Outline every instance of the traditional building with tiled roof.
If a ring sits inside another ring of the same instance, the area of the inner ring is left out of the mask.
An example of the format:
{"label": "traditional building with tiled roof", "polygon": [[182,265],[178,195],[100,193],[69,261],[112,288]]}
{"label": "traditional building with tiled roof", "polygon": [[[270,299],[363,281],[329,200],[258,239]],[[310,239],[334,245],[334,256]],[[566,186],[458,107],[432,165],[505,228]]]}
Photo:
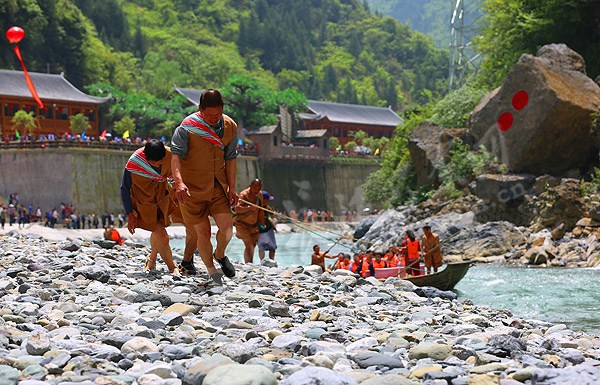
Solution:
{"label": "traditional building with tiled roof", "polygon": [[390,138],[393,134],[396,127],[403,122],[402,118],[389,108],[370,106],[337,103],[309,100],[308,107],[309,112],[300,114],[300,117],[304,122],[306,130],[324,129],[328,131],[330,137],[337,137],[342,145],[352,140],[350,136],[350,132],[363,130],[370,136],[377,138],[385,137]]}
{"label": "traditional building with tiled roof", "polygon": [[190,105],[195,105],[197,108],[199,105],[199,101],[200,97],[204,90],[193,89],[189,88],[177,87],[179,86],[174,85],[174,91],[184,96],[187,100]]}
{"label": "traditional building with tiled roof", "polygon": [[87,116],[92,128],[85,133],[89,136],[98,136],[98,107],[106,102],[112,97],[95,97],[84,93],[71,84],[62,73],[59,75],[30,72],[29,74],[37,92],[44,105],[45,109],[40,109],[31,94],[22,71],[4,70],[0,69],[0,131],[3,137],[12,137],[15,133],[11,120],[17,111],[24,110],[28,112],[33,111],[34,115],[38,119],[39,125],[31,134],[38,136],[52,134],[58,137],[69,131],[69,117],[81,113]]}

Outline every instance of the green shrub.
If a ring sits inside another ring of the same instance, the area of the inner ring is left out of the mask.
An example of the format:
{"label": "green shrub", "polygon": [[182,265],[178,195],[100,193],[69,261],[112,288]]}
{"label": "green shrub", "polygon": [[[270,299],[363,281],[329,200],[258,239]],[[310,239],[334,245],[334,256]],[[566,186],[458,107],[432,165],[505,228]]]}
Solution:
{"label": "green shrub", "polygon": [[460,128],[465,127],[466,121],[470,113],[487,93],[486,90],[478,88],[475,85],[467,84],[457,90],[453,91],[447,95],[433,107],[433,114],[430,120],[436,124],[448,128]]}

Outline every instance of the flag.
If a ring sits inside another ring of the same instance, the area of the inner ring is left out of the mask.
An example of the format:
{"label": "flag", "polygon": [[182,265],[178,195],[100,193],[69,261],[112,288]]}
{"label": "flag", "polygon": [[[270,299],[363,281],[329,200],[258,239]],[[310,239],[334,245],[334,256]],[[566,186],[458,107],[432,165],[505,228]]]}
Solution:
{"label": "flag", "polygon": [[379,153],[379,148],[377,148],[374,154],[374,155],[378,155]]}
{"label": "flag", "polygon": [[85,141],[85,131],[83,131],[81,135],[81,141]]}
{"label": "flag", "polygon": [[160,140],[162,141],[160,142],[165,142],[166,139],[165,136],[162,136]]}
{"label": "flag", "polygon": [[129,135],[129,130],[126,130],[123,135],[122,137],[123,139],[128,138],[129,138],[130,134]]}
{"label": "flag", "polygon": [[103,130],[103,131],[100,135],[101,138],[105,138],[106,136],[106,130]]}
{"label": "flag", "polygon": [[18,130],[15,129],[15,132],[17,139],[20,139],[20,132],[19,134]]}

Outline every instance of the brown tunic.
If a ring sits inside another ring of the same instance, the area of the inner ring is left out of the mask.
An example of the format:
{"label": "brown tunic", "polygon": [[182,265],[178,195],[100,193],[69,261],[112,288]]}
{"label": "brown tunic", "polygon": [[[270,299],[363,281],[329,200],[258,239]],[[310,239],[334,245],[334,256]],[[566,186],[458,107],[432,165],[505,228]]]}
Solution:
{"label": "brown tunic", "polygon": [[[258,240],[259,235],[258,222],[264,222],[264,212],[258,208],[246,204],[240,201],[236,207],[236,214],[233,219],[236,229],[236,236],[241,239],[245,239],[249,238]],[[262,191],[255,195],[250,192],[250,188],[248,188],[239,193],[239,198],[263,207],[264,205],[262,195]]]}
{"label": "brown tunic", "polygon": [[[169,206],[170,198],[168,194],[167,187],[168,183],[155,181],[146,177],[131,173],[132,182],[132,186],[130,190],[132,202],[132,207],[137,216],[137,227],[150,231],[154,231],[159,217],[161,222],[165,227],[170,225],[169,212]],[[166,155],[162,162],[161,171],[161,175],[167,177],[171,177],[171,152],[169,148],[166,148]]]}
{"label": "brown tunic", "polygon": [[[190,196],[186,198],[186,205],[179,205],[186,224],[193,225],[200,223],[206,211],[206,206],[214,197],[214,188],[220,186],[222,190],[221,194],[226,197],[228,190],[227,178],[225,167],[224,150],[197,135],[189,133],[188,151],[185,159],[181,159],[181,176],[184,183],[189,189]],[[230,143],[237,130],[237,125],[228,115],[223,115],[224,123],[224,132],[222,141],[226,146]]]}
{"label": "brown tunic", "polygon": [[422,238],[422,242],[421,242],[424,253],[425,251],[424,260],[425,265],[428,269],[432,266],[437,267],[441,267],[443,262],[442,260],[442,256],[440,247],[438,247],[430,253],[429,251],[439,244],[439,237],[436,233],[432,233],[432,237],[428,238],[425,234]]}

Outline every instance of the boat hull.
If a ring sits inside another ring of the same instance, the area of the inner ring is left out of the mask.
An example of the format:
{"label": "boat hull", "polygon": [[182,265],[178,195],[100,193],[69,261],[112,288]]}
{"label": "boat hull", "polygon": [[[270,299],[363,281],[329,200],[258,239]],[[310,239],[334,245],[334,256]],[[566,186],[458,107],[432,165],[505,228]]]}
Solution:
{"label": "boat hull", "polygon": [[[466,274],[471,264],[470,262],[453,262],[455,263],[450,263],[442,270],[437,273],[427,275],[415,276],[406,276],[406,269],[403,267],[381,268],[375,269],[375,277],[379,279],[384,279],[390,277],[398,276],[411,282],[419,287],[428,286],[435,287],[441,290],[452,290],[455,286]],[[371,272],[367,271],[367,276],[369,276]]]}

